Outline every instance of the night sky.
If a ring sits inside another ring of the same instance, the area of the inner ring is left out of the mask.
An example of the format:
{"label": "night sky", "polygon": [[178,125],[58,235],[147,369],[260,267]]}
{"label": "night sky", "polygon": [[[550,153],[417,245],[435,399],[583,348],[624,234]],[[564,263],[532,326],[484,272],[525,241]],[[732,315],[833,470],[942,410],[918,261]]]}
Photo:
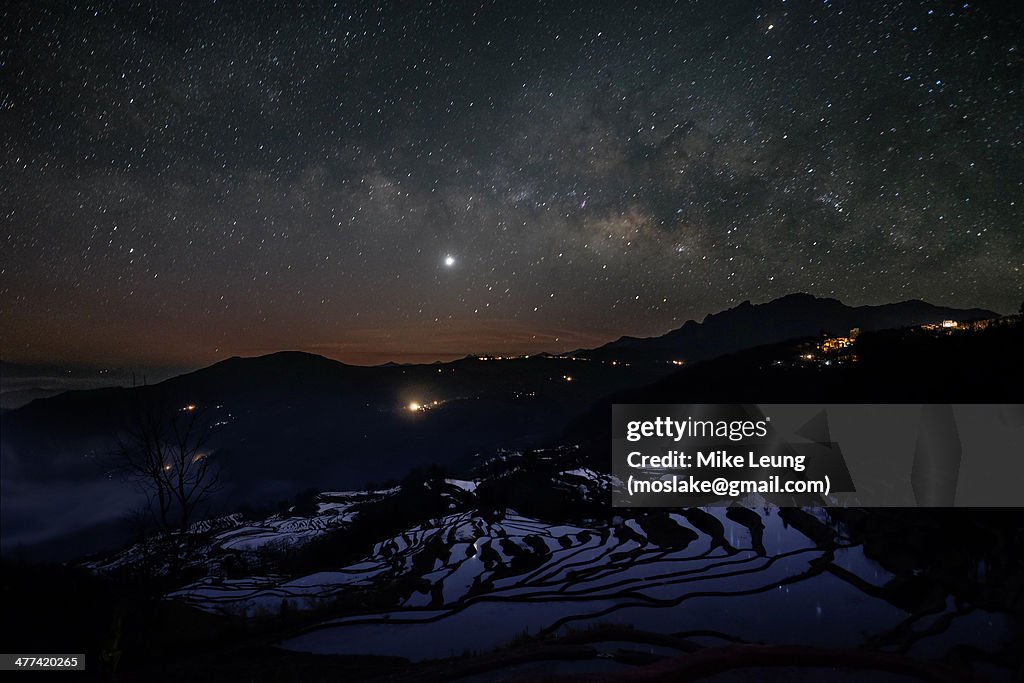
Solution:
{"label": "night sky", "polygon": [[1024,283],[1024,20],[1017,3],[716,1],[660,4],[524,2],[272,5],[254,2],[121,3],[22,2],[0,9],[0,353],[4,360],[205,364],[225,357],[299,348],[355,363],[435,360],[469,353],[556,351],[602,343],[623,334],[654,335],[748,299],[759,303],[798,290],[864,305],[919,297],[938,304],[1016,311]]}

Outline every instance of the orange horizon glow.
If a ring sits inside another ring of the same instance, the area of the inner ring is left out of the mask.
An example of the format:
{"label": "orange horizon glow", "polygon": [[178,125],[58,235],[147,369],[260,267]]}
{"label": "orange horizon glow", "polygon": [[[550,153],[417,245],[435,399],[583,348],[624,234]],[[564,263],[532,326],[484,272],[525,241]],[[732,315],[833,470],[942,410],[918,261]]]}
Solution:
{"label": "orange horizon glow", "polygon": [[[319,355],[351,365],[373,366],[391,362],[406,364],[425,364],[455,360],[468,356],[524,356],[543,352],[558,353],[603,345],[621,335],[621,331],[595,328],[569,329],[543,329],[533,332],[517,321],[491,321],[475,325],[451,325],[428,328],[348,328],[338,333],[334,340],[326,340],[326,330],[298,328],[280,324],[254,329],[240,326],[229,333],[197,322],[194,326],[134,325],[125,319],[104,327],[79,325],[70,320],[65,324],[51,319],[31,325],[10,321],[2,326],[0,357],[5,362],[28,364],[60,364],[105,367],[203,367],[231,357],[256,357],[283,351],[299,351]],[[68,339],[75,339],[76,343],[69,348]]]}

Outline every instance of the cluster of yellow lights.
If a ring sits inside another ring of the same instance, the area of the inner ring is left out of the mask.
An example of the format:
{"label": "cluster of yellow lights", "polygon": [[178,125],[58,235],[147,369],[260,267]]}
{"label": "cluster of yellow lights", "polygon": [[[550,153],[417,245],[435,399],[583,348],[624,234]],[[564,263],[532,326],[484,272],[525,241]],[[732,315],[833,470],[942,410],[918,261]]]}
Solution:
{"label": "cluster of yellow lights", "polygon": [[410,412],[420,412],[439,406],[442,402],[438,400],[434,400],[434,401],[422,403],[415,401],[409,403],[406,407]]}
{"label": "cluster of yellow lights", "polygon": [[677,366],[681,366],[685,364],[684,361],[680,360],[672,360],[671,362],[672,364]]}
{"label": "cluster of yellow lights", "polygon": [[187,412],[194,412],[197,408],[198,407],[194,404],[186,404],[182,409],[182,411]]}
{"label": "cluster of yellow lights", "polygon": [[931,323],[922,325],[921,328],[928,331],[943,331],[951,333],[955,331],[979,331],[987,329],[994,325],[1001,324],[1006,321],[1011,320],[1011,318],[994,318],[971,321],[944,320],[940,323]]}
{"label": "cluster of yellow lights", "polygon": [[566,382],[571,382],[573,381],[573,377],[569,375],[564,375],[563,378]]}
{"label": "cluster of yellow lights", "polygon": [[825,352],[834,351],[850,347],[853,343],[853,338],[845,337],[826,338],[821,344],[821,350]]}

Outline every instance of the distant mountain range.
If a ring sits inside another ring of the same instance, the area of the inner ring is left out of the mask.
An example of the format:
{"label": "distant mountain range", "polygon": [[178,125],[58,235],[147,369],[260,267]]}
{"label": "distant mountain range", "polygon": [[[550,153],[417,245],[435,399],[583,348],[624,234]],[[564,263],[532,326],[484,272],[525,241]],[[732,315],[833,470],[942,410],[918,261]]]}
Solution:
{"label": "distant mountain range", "polygon": [[[980,308],[960,309],[937,306],[918,300],[875,306],[849,307],[837,300],[796,293],[762,304],[743,303],[719,313],[707,315],[702,322],[691,321],[658,337],[642,338],[627,336],[593,349],[582,349],[563,354],[536,353],[535,357],[587,358],[592,360],[659,363],[679,360],[690,362],[705,360],[755,346],[815,335],[822,331],[842,335],[855,326],[865,331],[904,327],[940,321],[944,319],[973,320],[996,317],[996,313]],[[46,398],[66,391],[143,384],[146,376],[160,380],[170,377],[180,384],[176,374],[201,383],[246,382],[252,384],[261,373],[267,373],[288,384],[291,377],[305,386],[346,379],[368,380],[385,378],[387,369],[428,367],[390,363],[375,367],[353,366],[305,353],[281,352],[254,358],[231,358],[194,373],[183,374],[170,368],[153,368],[136,372],[108,370],[83,366],[23,365],[0,361],[1,408],[17,408],[37,398]],[[464,360],[431,365],[455,365],[476,359],[468,355]]]}
{"label": "distant mountain range", "polygon": [[[364,484],[366,479],[401,475],[397,465],[422,461],[450,464],[488,449],[525,447],[544,439],[599,399],[619,390],[642,387],[675,371],[674,359],[690,364],[763,345],[818,335],[822,331],[845,334],[854,326],[866,331],[912,326],[949,319],[970,320],[996,317],[985,309],[952,309],[915,300],[880,306],[849,307],[834,299],[795,294],[762,304],[745,303],[654,338],[625,337],[596,349],[496,360],[468,356],[454,362],[414,365],[354,366],[304,352],[281,352],[253,358],[234,358],[151,385],[68,391],[3,413],[3,462],[25,473],[43,474],[59,461],[65,477],[72,471],[102,467],[102,456],[81,457],[83,450],[94,455],[124,426],[125,414],[132,406],[160,401],[174,408],[191,403],[209,410],[218,424],[216,443],[226,453],[233,453],[262,479],[262,464],[273,467],[285,453],[289,458],[289,479],[316,480],[326,465],[348,485]],[[311,467],[311,479],[297,474]]]}
{"label": "distant mountain range", "polygon": [[993,318],[997,313],[980,308],[960,309],[937,306],[918,300],[875,306],[848,306],[837,300],[796,293],[762,304],[753,304],[749,301],[719,313],[706,316],[702,322],[690,321],[678,328],[658,337],[640,338],[626,336],[596,349],[578,351],[574,355],[595,359],[610,359],[630,361],[678,359],[689,362],[705,360],[756,346],[816,335],[823,331],[833,335],[846,334],[853,328],[869,331],[913,326],[950,319],[965,321]]}

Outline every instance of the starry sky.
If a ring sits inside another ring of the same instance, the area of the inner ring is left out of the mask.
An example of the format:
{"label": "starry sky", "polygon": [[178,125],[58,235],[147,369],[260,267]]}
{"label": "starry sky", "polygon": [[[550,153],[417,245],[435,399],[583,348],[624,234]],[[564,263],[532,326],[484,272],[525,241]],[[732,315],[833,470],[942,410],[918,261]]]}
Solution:
{"label": "starry sky", "polygon": [[357,364],[445,359],[470,353],[558,351],[604,343],[623,334],[655,335],[748,299],[759,302],[800,290],[855,305],[921,298],[940,304],[1015,311],[1024,295],[1024,106],[1024,16],[1016,3],[713,0],[668,3],[572,2],[233,3],[15,2],[0,9],[0,350],[4,360],[203,364],[226,357],[300,348]]}

